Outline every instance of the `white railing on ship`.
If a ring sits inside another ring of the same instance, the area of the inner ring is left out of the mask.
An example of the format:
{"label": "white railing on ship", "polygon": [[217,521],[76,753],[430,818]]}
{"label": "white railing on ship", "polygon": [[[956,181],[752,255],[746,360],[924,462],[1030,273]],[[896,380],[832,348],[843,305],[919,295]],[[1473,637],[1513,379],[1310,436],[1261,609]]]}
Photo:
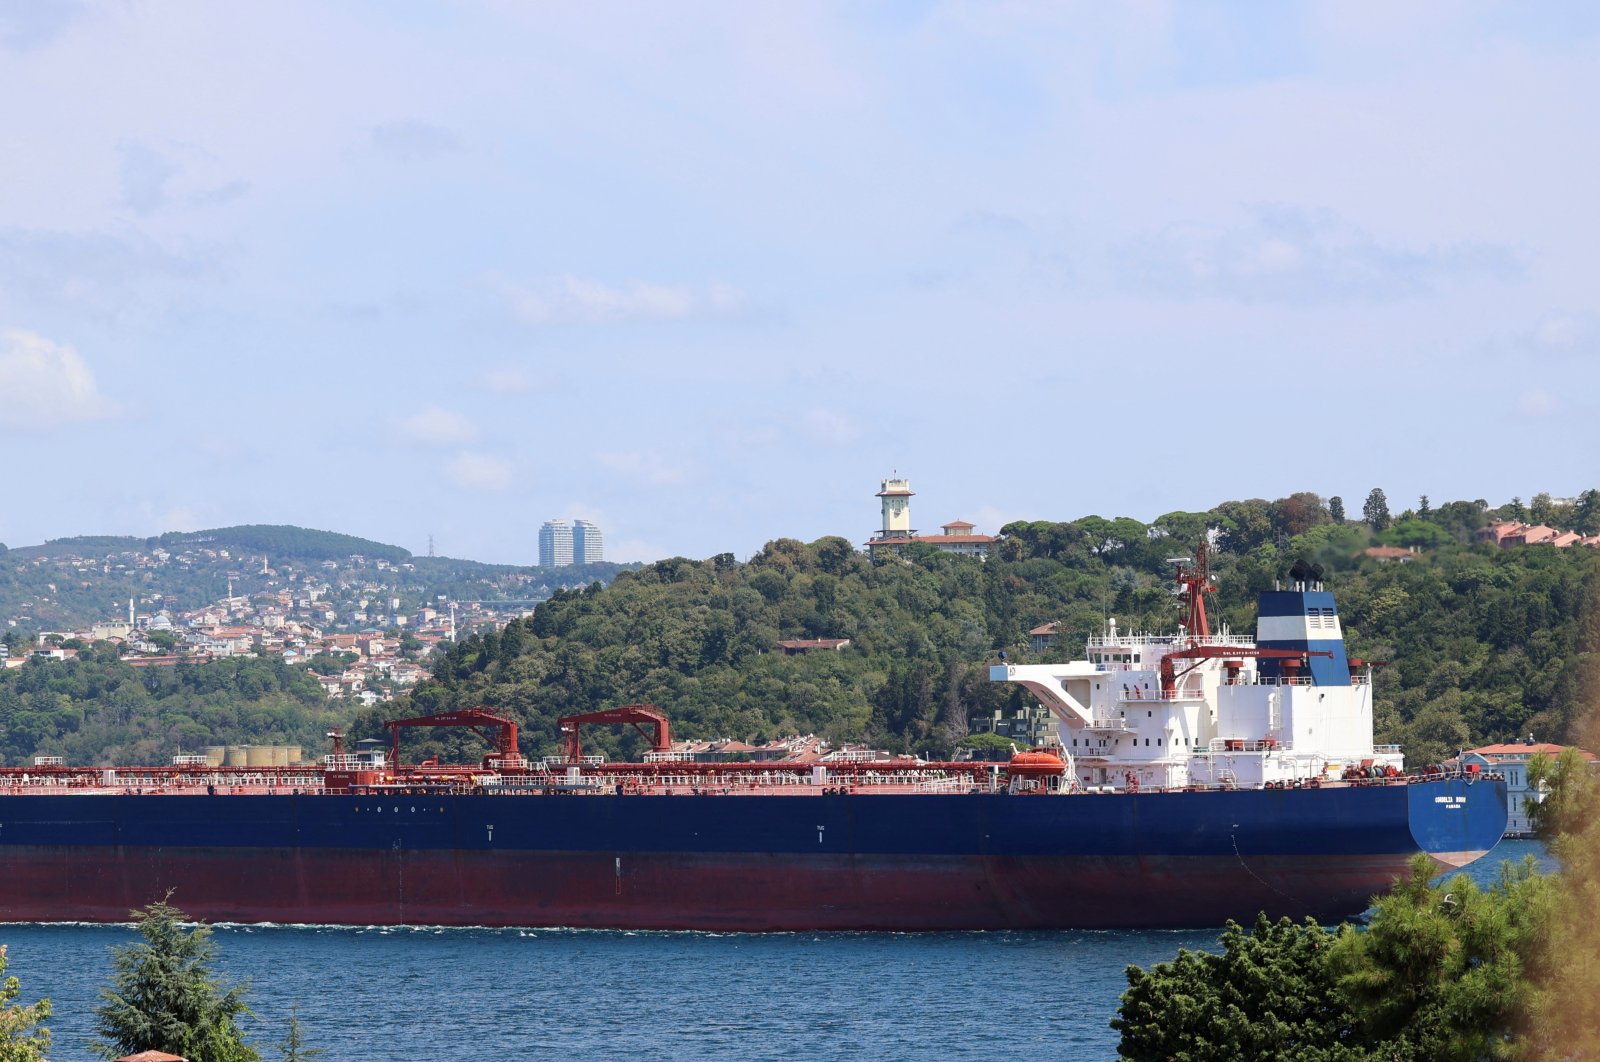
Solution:
{"label": "white railing on ship", "polygon": [[605,757],[601,755],[584,755],[575,760],[563,756],[542,758],[538,761],[540,769],[547,770],[563,769],[574,766],[599,766],[605,764]]}
{"label": "white railing on ship", "polygon": [[1282,752],[1291,750],[1292,746],[1285,742],[1273,740],[1250,740],[1213,738],[1201,754],[1223,754],[1241,752]]}
{"label": "white railing on ship", "polygon": [[1372,747],[1375,755],[1399,755],[1402,751],[1402,746],[1398,744],[1377,744]]}

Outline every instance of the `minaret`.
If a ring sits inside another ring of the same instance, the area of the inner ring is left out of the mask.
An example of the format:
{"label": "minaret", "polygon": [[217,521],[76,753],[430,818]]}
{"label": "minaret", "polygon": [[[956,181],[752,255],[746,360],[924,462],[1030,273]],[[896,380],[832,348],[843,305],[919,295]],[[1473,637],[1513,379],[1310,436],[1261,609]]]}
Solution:
{"label": "minaret", "polygon": [[134,598],[130,596],[128,607],[128,623],[131,630],[135,625],[135,602]]}
{"label": "minaret", "polygon": [[906,478],[888,478],[881,481],[881,490],[875,495],[881,499],[882,513],[882,528],[876,537],[886,539],[914,537],[915,533],[910,524],[909,500],[913,495]]}

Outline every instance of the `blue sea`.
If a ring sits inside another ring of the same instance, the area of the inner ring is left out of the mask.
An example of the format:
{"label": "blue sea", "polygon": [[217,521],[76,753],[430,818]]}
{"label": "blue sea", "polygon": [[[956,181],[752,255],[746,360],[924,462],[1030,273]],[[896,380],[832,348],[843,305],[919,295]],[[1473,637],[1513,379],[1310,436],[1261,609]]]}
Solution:
{"label": "blue sea", "polygon": [[[217,926],[220,973],[252,982],[248,999],[257,1015],[244,1026],[265,1059],[273,1059],[295,1004],[309,1045],[324,1048],[326,1062],[586,1058],[843,1060],[869,1054],[882,1059],[1115,1058],[1117,1036],[1110,1028],[1129,964],[1148,965],[1171,958],[1179,948],[1214,948],[1217,930],[880,934],[736,934],[484,929]],[[25,1001],[52,998],[56,1061],[90,1059],[97,994],[110,975],[108,949],[135,939],[127,926],[4,924],[0,931]],[[1536,843],[1511,840],[1469,870],[1480,882],[1492,879],[1501,860],[1533,855],[1550,864]]]}

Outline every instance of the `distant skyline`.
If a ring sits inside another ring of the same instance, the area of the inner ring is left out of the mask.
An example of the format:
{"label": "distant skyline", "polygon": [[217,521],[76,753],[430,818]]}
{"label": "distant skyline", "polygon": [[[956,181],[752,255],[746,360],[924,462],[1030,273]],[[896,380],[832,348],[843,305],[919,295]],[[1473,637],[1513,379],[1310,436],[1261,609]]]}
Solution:
{"label": "distant skyline", "polygon": [[867,538],[880,522],[875,490],[894,469],[911,480],[921,526],[965,518],[991,535],[1008,520],[1158,514],[1304,490],[1343,497],[1350,512],[1378,485],[1391,506],[1600,488],[1589,434],[1600,404],[1600,314],[1592,258],[1599,243],[1600,99],[1600,6],[1575,3],[968,3],[581,5],[460,2],[233,5],[42,1],[0,6],[0,440],[0,541],[15,546],[76,534],[140,534],[250,523],[295,523],[488,562],[535,564],[537,529],[551,512],[603,526],[607,560],[751,553],[774,536]]}

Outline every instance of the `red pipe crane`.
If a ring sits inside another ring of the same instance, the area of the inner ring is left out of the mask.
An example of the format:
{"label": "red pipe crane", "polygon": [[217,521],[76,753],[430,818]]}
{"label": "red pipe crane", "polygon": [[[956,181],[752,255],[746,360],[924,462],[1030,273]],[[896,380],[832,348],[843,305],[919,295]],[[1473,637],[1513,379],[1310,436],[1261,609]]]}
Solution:
{"label": "red pipe crane", "polygon": [[[488,768],[521,762],[521,755],[518,746],[518,727],[514,721],[494,715],[483,708],[479,707],[414,718],[388,721],[384,725],[392,734],[391,764],[397,768],[399,764],[400,732],[403,728],[420,727],[450,727],[470,729],[495,747],[496,751],[483,758],[483,767]],[[492,727],[498,731],[495,735],[489,732]]]}
{"label": "red pipe crane", "polygon": [[[644,704],[630,704],[561,718],[558,722],[566,743],[566,757],[569,764],[581,761],[580,725],[587,723],[630,723],[643,736],[652,742],[652,752],[668,752],[671,747],[670,724],[664,712],[656,706]],[[646,731],[646,726],[653,727],[653,735]]]}

